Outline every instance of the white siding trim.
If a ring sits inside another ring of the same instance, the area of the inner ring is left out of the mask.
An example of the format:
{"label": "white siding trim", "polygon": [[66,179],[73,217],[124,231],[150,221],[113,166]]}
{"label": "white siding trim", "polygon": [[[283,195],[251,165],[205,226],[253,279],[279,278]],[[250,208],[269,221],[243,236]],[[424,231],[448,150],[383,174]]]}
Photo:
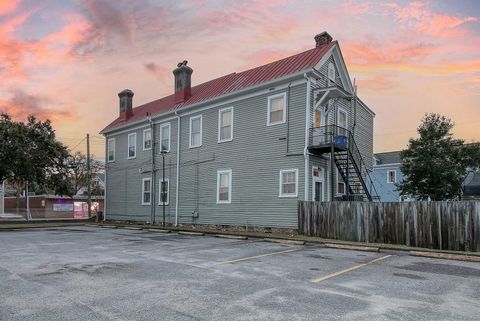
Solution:
{"label": "white siding trim", "polygon": [[[151,150],[153,143],[153,135],[151,133],[151,128],[148,128],[143,130],[143,151],[150,150]],[[147,132],[150,131],[150,137],[151,135],[150,139],[151,141],[150,146],[149,148],[145,148],[145,144],[146,140],[145,141],[146,133]]]}
{"label": "white siding trim", "polygon": [[[152,196],[152,182],[151,177],[147,177],[142,179],[142,185],[141,204],[144,205],[149,205],[151,204]],[[149,181],[150,183],[150,192],[149,190],[150,196],[150,202],[144,202],[144,197],[145,191],[144,186],[145,188],[145,181]]]}
{"label": "white siding trim", "polygon": [[[108,163],[115,162],[116,141],[115,138],[109,138],[107,141],[107,161]],[[109,151],[111,146],[113,146],[113,158],[111,161],[109,158]]]}
{"label": "white siding trim", "polygon": [[[217,180],[216,199],[216,203],[219,204],[231,204],[232,196],[232,171],[231,169],[227,169],[225,170],[218,170],[217,173]],[[229,179],[228,192],[228,200],[221,200],[219,199],[220,185],[220,178],[221,174],[228,174]]]}
{"label": "white siding trim", "polygon": [[161,197],[162,185],[163,180],[161,177],[159,180],[159,198],[158,205],[169,205],[169,201],[170,193],[169,194],[170,189],[170,185],[169,178],[165,178],[165,182],[167,183],[167,196],[165,204],[161,201]]}
{"label": "white siding trim", "polygon": [[[127,137],[127,159],[134,159],[136,158],[137,142],[137,134],[135,133],[129,133]],[[130,156],[129,154],[130,146],[130,137],[133,136],[134,138],[133,143],[134,141],[134,156]]]}
{"label": "white siding trim", "polygon": [[[219,109],[218,115],[218,143],[227,142],[233,141],[233,124],[234,114],[233,116],[234,110],[233,112],[234,108],[232,107],[227,107],[225,108]],[[222,117],[221,117],[223,112],[230,112],[231,114],[231,119],[230,138],[228,139],[221,139],[221,125]]]}
{"label": "white siding trim", "polygon": [[[296,169],[288,169],[280,170],[279,179],[279,197],[283,198],[284,197],[298,197],[298,169],[294,168]],[[288,193],[286,194],[282,193],[283,179],[283,173],[287,173],[285,172],[294,172],[295,174],[295,193]]]}
{"label": "white siding trim", "polygon": [[166,123],[164,123],[159,126],[160,133],[159,136],[159,142],[160,144],[159,151],[162,151],[162,142],[163,138],[162,129],[166,127],[168,127],[168,147],[166,151],[166,152],[170,152],[171,144],[171,129],[170,122]]}
{"label": "white siding trim", "polygon": [[[277,94],[270,96],[268,96],[268,100],[267,117],[267,126],[277,125],[278,124],[282,124],[286,122],[286,112],[287,106],[286,97],[286,93],[284,92],[282,93]],[[270,119],[271,111],[271,100],[279,97],[283,97],[284,101],[284,105],[283,112],[282,121],[273,122],[273,124]]]}
{"label": "white siding trim", "polygon": [[[196,115],[198,116],[194,116],[190,117],[189,139],[189,148],[192,148],[201,147],[203,142],[203,124],[202,115]],[[192,145],[192,121],[196,119],[200,119],[200,143],[197,145]]]}

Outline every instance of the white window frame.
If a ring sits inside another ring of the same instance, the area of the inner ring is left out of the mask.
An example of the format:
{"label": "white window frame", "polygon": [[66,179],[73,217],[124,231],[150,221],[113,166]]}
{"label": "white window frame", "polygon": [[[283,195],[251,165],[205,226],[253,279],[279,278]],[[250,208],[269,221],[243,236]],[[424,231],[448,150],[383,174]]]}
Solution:
{"label": "white window frame", "polygon": [[[143,130],[143,151],[150,150],[152,149],[153,141],[153,136],[151,132],[151,128],[148,128]],[[146,139],[146,133],[149,132],[150,132],[151,137],[150,138],[150,147],[148,148],[145,147]]]}
{"label": "white window frame", "polygon": [[[233,141],[233,121],[234,117],[233,112],[233,107],[228,107],[219,110],[218,127],[218,143],[227,142]],[[230,112],[231,114],[230,136],[230,138],[221,140],[221,136],[222,114],[226,112]]]}
{"label": "white window frame", "polygon": [[[150,177],[147,177],[142,179],[142,192],[141,197],[142,205],[151,205],[152,195],[152,182]],[[149,190],[150,196],[150,202],[144,202],[145,186],[145,181],[149,181],[150,183],[150,192]]]}
{"label": "white window frame", "polygon": [[[397,180],[396,170],[388,170],[387,173],[387,183],[391,184],[395,184]],[[394,181],[390,181],[390,173],[393,172],[394,174]]]}
{"label": "white window frame", "polygon": [[[200,147],[202,146],[203,138],[203,122],[202,115],[196,115],[198,116],[194,116],[190,117],[189,143],[189,148],[195,148]],[[192,122],[196,119],[200,119],[200,143],[197,145],[192,145]]]}
{"label": "white window frame", "polygon": [[[216,199],[216,203],[219,204],[231,204],[232,196],[232,170],[230,169],[226,169],[224,170],[218,170],[217,173],[217,180]],[[221,174],[228,174],[229,176],[228,195],[228,200],[221,200],[219,199],[220,185],[220,178]]]}
{"label": "white window frame", "polygon": [[[273,95],[268,97],[267,119],[267,126],[277,125],[278,124],[282,124],[286,122],[286,114],[287,104],[286,97],[286,93],[284,92],[285,93],[281,93]],[[274,98],[275,99],[281,97],[283,97],[284,101],[283,118],[283,120],[281,121],[274,122],[272,123],[270,119],[271,113],[271,102]]]}
{"label": "white window frame", "polygon": [[[344,181],[340,181],[341,176],[338,170],[336,172],[336,194],[337,196],[342,195],[346,195],[346,189],[347,187],[345,182]],[[345,192],[341,193],[339,191],[339,187],[338,189],[339,184],[343,184],[344,188],[343,187],[344,191]]]}
{"label": "white window frame", "polygon": [[162,129],[166,127],[168,127],[168,147],[166,151],[166,152],[170,152],[171,142],[171,128],[170,123],[163,123],[165,124],[161,124],[159,128],[160,130],[159,136],[160,138],[160,144],[159,150],[162,151],[163,145],[162,146],[163,134]]}
{"label": "white window frame", "polygon": [[[169,205],[169,197],[170,185],[169,178],[165,178],[165,180],[161,179],[159,179],[159,198],[158,205]],[[166,200],[165,204],[161,201],[161,197],[162,191],[161,192],[162,183],[164,180],[167,184],[166,196]]]}
{"label": "white window frame", "polygon": [[[107,162],[115,162],[115,148],[116,142],[115,138],[109,138],[107,141]],[[109,151],[111,146],[113,146],[112,150],[113,152],[113,158],[111,161],[109,158]]]}
{"label": "white window frame", "polygon": [[[134,159],[136,158],[137,142],[137,134],[135,133],[129,133],[127,137],[127,159]],[[134,156],[130,156],[129,152],[130,148],[129,142],[130,144],[130,137],[133,136],[134,136]]]}
{"label": "white window frame", "polygon": [[[328,65],[327,74],[328,86],[332,85],[332,81],[334,85],[336,81],[335,77],[336,78],[335,66],[334,65],[331,61]],[[333,71],[333,78],[332,80],[331,76],[330,72]]]}
{"label": "white window frame", "polygon": [[[279,177],[279,197],[283,198],[290,197],[298,197],[298,169],[283,169],[285,170],[280,170]],[[285,172],[295,172],[295,193],[283,193],[283,173],[287,173]]]}

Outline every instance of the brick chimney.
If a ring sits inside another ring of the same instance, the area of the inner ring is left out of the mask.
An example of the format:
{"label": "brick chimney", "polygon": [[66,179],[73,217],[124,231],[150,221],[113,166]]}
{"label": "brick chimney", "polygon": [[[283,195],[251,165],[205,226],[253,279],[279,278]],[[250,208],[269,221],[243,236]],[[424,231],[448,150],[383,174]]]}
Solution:
{"label": "brick chimney", "polygon": [[119,104],[120,118],[124,120],[126,120],[132,116],[133,112],[132,107],[133,109],[132,99],[134,95],[133,91],[129,90],[130,89],[126,89],[118,93],[119,99]]}
{"label": "brick chimney", "polygon": [[316,47],[322,46],[322,45],[330,43],[333,39],[328,32],[325,31],[321,33],[316,35],[314,38],[315,39]]}
{"label": "brick chimney", "polygon": [[185,60],[182,62],[178,63],[177,68],[173,70],[174,77],[175,83],[175,103],[181,103],[187,100],[191,95],[191,75],[194,71],[186,64],[189,63]]}

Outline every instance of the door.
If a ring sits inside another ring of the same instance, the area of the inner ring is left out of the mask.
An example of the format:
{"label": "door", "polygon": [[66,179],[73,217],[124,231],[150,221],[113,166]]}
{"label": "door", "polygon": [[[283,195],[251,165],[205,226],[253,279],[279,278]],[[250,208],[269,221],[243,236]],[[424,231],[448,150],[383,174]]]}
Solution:
{"label": "door", "polygon": [[313,141],[313,145],[317,145],[325,143],[325,133],[324,128],[322,128],[324,122],[323,121],[324,115],[323,111],[320,107],[314,111],[314,120]]}
{"label": "door", "polygon": [[324,201],[324,190],[322,170],[317,167],[313,167],[312,172],[312,200],[317,202],[321,202]]}

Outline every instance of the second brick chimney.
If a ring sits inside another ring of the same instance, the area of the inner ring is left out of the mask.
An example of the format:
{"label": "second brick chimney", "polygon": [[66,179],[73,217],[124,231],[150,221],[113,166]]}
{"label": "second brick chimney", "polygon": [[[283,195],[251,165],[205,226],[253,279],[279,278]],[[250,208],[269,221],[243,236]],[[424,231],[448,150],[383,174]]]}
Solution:
{"label": "second brick chimney", "polygon": [[182,62],[178,63],[177,68],[173,70],[175,81],[175,103],[181,103],[187,100],[191,95],[191,74],[193,73],[193,69],[186,65],[189,63],[185,60]]}
{"label": "second brick chimney", "polygon": [[119,104],[120,118],[124,120],[126,120],[132,116],[133,114],[133,99],[134,93],[130,89],[126,89],[118,93],[119,99]]}
{"label": "second brick chimney", "polygon": [[325,44],[330,43],[333,39],[329,33],[325,31],[321,33],[316,35],[314,38],[315,39],[316,47],[318,47]]}

